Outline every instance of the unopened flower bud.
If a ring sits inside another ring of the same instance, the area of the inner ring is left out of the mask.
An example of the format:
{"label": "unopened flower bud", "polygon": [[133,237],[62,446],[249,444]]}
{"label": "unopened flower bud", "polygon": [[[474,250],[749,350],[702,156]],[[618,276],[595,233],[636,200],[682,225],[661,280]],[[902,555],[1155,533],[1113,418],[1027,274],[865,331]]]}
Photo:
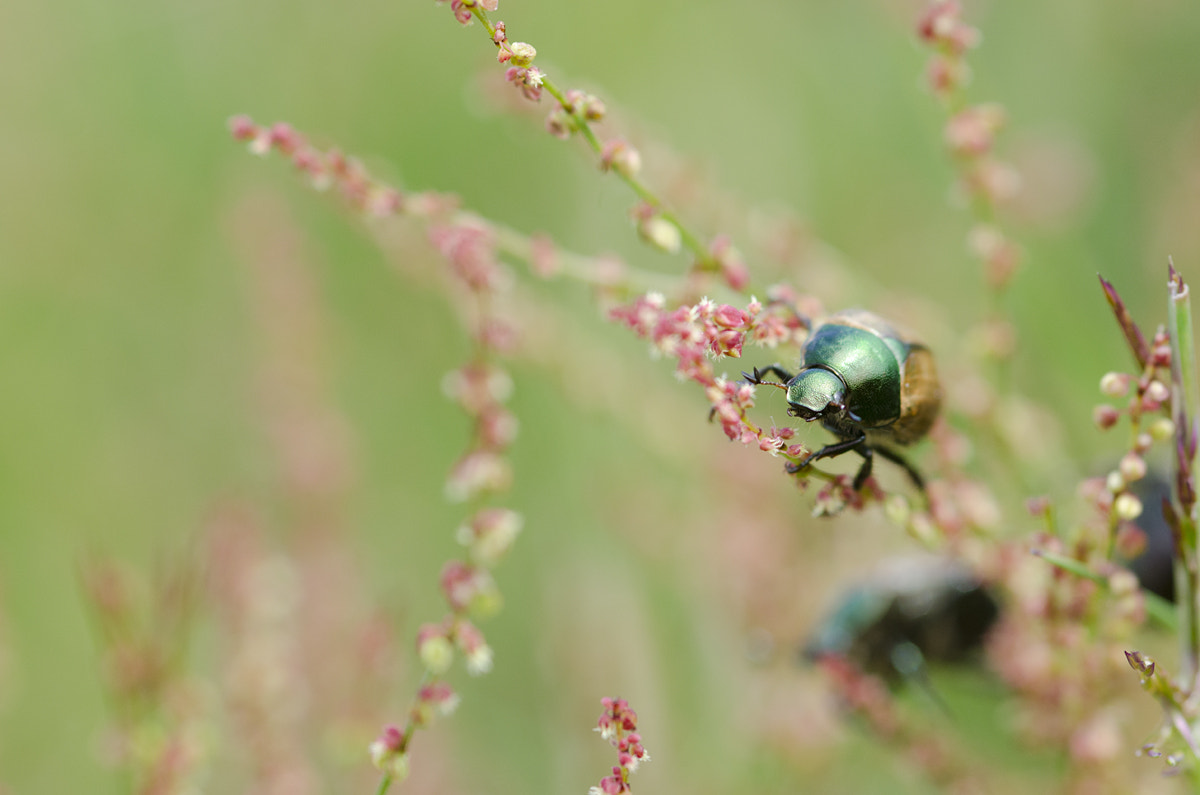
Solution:
{"label": "unopened flower bud", "polygon": [[481,632],[471,622],[463,620],[458,623],[456,633],[456,641],[466,657],[466,665],[469,675],[476,676],[489,672],[492,668],[493,653],[491,648],[486,642]]}
{"label": "unopened flower bud", "polygon": [[1093,420],[1098,427],[1102,429],[1108,429],[1114,426],[1118,421],[1120,417],[1120,412],[1111,405],[1103,404],[1095,407],[1093,411]]}
{"label": "unopened flower bud", "polygon": [[1165,441],[1170,439],[1174,436],[1176,428],[1174,421],[1169,418],[1163,417],[1154,421],[1149,428],[1149,435],[1156,441]]}
{"label": "unopened flower bud", "polygon": [[600,121],[607,115],[607,109],[605,103],[600,99],[593,95],[589,94],[585,96],[579,112],[589,121]]}
{"label": "unopened flower bud", "polygon": [[1124,490],[1127,484],[1122,474],[1118,471],[1111,471],[1106,478],[1106,490],[1112,494],[1116,494]]}
{"label": "unopened flower bud", "polygon": [[547,132],[561,140],[567,140],[575,129],[574,123],[569,113],[560,106],[551,111],[547,116],[545,124]]}
{"label": "unopened flower bud", "polygon": [[1114,510],[1119,518],[1131,521],[1139,517],[1143,510],[1143,505],[1140,499],[1132,494],[1126,493],[1117,497],[1114,503]]}
{"label": "unopened flower bud", "polygon": [[242,141],[249,141],[253,139],[258,135],[259,129],[249,116],[243,115],[237,115],[230,118],[227,123],[229,131],[235,140]]}
{"label": "unopened flower bud", "polygon": [[1146,399],[1160,404],[1166,402],[1170,397],[1170,390],[1162,381],[1154,380],[1147,387],[1145,394]]}
{"label": "unopened flower bud", "polygon": [[1147,677],[1153,676],[1155,669],[1155,663],[1153,659],[1136,651],[1126,651],[1125,653],[1128,662],[1131,668]]}
{"label": "unopened flower bud", "polygon": [[485,508],[475,515],[469,523],[460,527],[457,534],[458,540],[470,548],[470,553],[473,561],[482,566],[493,567],[499,562],[511,547],[522,526],[522,517],[514,511],[501,508]]}
{"label": "unopened flower bud", "polygon": [[1100,382],[1100,390],[1105,396],[1113,398],[1119,398],[1124,396],[1128,391],[1129,385],[1132,379],[1129,374],[1116,372],[1108,372],[1102,378]]}
{"label": "unopened flower bud", "polygon": [[532,64],[537,54],[536,50],[532,45],[525,42],[514,42],[510,44],[511,54],[511,64],[519,68],[527,68]]}
{"label": "unopened flower bud", "polygon": [[1146,475],[1147,467],[1145,460],[1139,455],[1132,452],[1125,455],[1121,460],[1119,467],[1119,471],[1127,483],[1142,479]]}
{"label": "unopened flower bud", "polygon": [[394,782],[401,782],[407,777],[409,770],[407,753],[401,751],[404,744],[404,734],[397,726],[387,725],[383,730],[378,738],[370,744],[369,749],[370,758],[375,767],[391,777]]}
{"label": "unopened flower bud", "polygon": [[640,155],[637,150],[622,139],[614,139],[605,143],[601,153],[601,168],[606,171],[611,170],[630,178],[634,177],[640,172],[641,164]]}
{"label": "unopened flower bud", "polygon": [[437,633],[431,633],[424,638],[418,637],[418,654],[426,670],[438,676],[448,670],[454,658],[454,651],[453,646],[439,627],[435,627]]}
{"label": "unopened flower bud", "polygon": [[1122,596],[1135,593],[1139,590],[1139,582],[1136,576],[1130,571],[1126,569],[1121,569],[1112,574],[1108,579],[1109,590],[1116,596]]}
{"label": "unopened flower bud", "polygon": [[639,224],[639,233],[647,242],[660,250],[670,254],[677,253],[682,245],[682,236],[677,226],[664,218],[656,215]]}

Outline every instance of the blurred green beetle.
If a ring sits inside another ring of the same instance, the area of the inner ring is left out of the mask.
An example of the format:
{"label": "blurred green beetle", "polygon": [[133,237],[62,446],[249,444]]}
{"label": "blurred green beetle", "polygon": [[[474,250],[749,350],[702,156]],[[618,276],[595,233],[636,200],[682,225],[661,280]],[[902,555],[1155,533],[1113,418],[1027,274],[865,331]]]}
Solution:
{"label": "blurred green beetle", "polygon": [[922,555],[887,559],[874,567],[867,578],[841,595],[830,611],[816,626],[801,650],[802,658],[815,663],[828,656],[844,658],[861,671],[879,677],[893,686],[912,680],[928,687],[926,663],[953,663],[971,660],[983,648],[984,640],[1000,615],[1000,606],[981,580],[962,562],[938,556]]}
{"label": "blurred green beetle", "polygon": [[[798,374],[792,375],[775,364],[743,375],[749,383],[774,385],[786,390],[789,415],[819,421],[840,440],[825,446],[788,469],[795,473],[818,459],[834,457],[853,450],[865,459],[854,479],[852,487],[859,490],[871,474],[874,451],[903,467],[919,489],[925,488],[921,475],[896,451],[925,437],[935,420],[941,403],[941,390],[932,353],[925,345],[900,333],[883,318],[863,310],[848,310],[832,315],[814,330],[805,344]],[[763,382],[762,377],[772,372],[786,383]]]}

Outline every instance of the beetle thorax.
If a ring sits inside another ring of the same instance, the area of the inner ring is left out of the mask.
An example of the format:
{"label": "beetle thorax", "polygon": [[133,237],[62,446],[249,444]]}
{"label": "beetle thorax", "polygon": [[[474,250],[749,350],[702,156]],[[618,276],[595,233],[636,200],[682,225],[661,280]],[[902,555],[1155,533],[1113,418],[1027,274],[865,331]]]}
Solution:
{"label": "beetle thorax", "polygon": [[810,422],[818,419],[835,420],[841,419],[847,411],[847,387],[842,378],[831,370],[820,366],[813,366],[803,370],[787,384],[787,399],[789,406],[789,414],[800,417]]}

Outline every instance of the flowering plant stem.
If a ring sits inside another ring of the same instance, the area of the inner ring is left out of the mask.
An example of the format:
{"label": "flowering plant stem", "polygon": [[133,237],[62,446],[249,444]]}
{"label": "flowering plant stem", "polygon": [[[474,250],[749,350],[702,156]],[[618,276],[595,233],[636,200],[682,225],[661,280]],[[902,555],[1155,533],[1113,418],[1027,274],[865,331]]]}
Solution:
{"label": "flowering plant stem", "polygon": [[1196,432],[1190,412],[1195,410],[1197,399],[1193,335],[1188,287],[1172,264],[1170,268],[1168,312],[1169,329],[1172,352],[1172,367],[1174,414],[1176,429],[1176,493],[1180,509],[1176,531],[1177,554],[1174,561],[1182,652],[1182,679],[1191,693],[1196,693],[1200,671],[1200,617],[1198,609],[1197,522],[1197,510],[1194,473],[1196,450]]}
{"label": "flowering plant stem", "polygon": [[[682,244],[696,257],[695,271],[718,271],[717,264],[712,254],[703,243],[665,204],[649,187],[634,174],[622,169],[613,169],[616,173],[640,199],[656,211],[659,216],[670,223],[679,231]],[[551,79],[542,75],[541,85],[573,119],[575,127],[596,155],[602,155],[604,147],[592,128],[589,120],[584,113],[568,100],[563,90]],[[471,13],[482,25],[491,39],[497,39],[497,28],[490,20],[484,8],[476,3],[470,7]]]}

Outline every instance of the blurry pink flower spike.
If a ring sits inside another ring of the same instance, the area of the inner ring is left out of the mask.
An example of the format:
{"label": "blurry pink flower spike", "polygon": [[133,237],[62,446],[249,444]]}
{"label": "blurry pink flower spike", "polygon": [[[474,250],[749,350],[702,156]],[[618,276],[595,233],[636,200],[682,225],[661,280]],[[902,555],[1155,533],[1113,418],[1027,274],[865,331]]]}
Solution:
{"label": "blurry pink flower spike", "polygon": [[390,776],[393,781],[401,782],[408,776],[408,757],[405,749],[407,744],[404,732],[396,726],[389,724],[384,727],[375,741],[370,744],[369,749],[370,756],[375,767]]}
{"label": "blurry pink flower spike", "polygon": [[960,55],[978,45],[980,38],[979,31],[963,22],[961,18],[962,9],[959,0],[938,0],[929,6],[919,20],[917,28],[919,37],[927,43],[954,55]]}
{"label": "blurry pink flower spike", "polygon": [[624,140],[619,138],[607,141],[603,146],[600,158],[600,164],[603,171],[611,170],[630,178],[637,176],[641,169],[641,158],[639,152]]}
{"label": "blurry pink flower spike", "polygon": [[477,612],[488,603],[499,598],[498,592],[491,576],[486,570],[456,560],[446,563],[441,576],[441,587],[449,605],[456,613]]}
{"label": "blurry pink flower spike", "polygon": [[413,707],[410,717],[411,724],[415,727],[423,727],[429,725],[435,717],[451,715],[458,706],[460,699],[451,686],[444,682],[435,682],[422,687],[419,692],[417,700]]}
{"label": "blurry pink flower spike", "polygon": [[630,775],[635,772],[641,763],[650,761],[650,757],[641,741],[641,737],[637,732],[637,716],[625,699],[602,698],[603,711],[595,730],[618,751],[618,765],[612,767],[612,774],[602,778],[599,784],[589,789],[589,795],[616,795],[632,791],[629,784]]}
{"label": "blurry pink flower spike", "polygon": [[559,256],[553,240],[547,235],[542,233],[536,233],[530,236],[530,264],[534,273],[541,278],[549,278],[557,274],[560,268]]}
{"label": "blurry pink flower spike", "polygon": [[963,156],[979,156],[985,154],[991,149],[996,132],[1001,128],[1005,120],[1005,111],[1000,105],[989,103],[966,108],[955,114],[947,121],[944,131],[945,141],[953,153]]}
{"label": "blurry pink flower spike", "polygon": [[431,242],[451,265],[456,275],[473,291],[483,291],[497,288],[500,278],[500,267],[496,256],[494,232],[485,224],[471,219],[466,219],[451,225],[435,225],[429,229],[429,238]]}
{"label": "blurry pink flower spike", "polygon": [[448,670],[454,659],[454,652],[450,637],[450,621],[445,621],[440,624],[429,623],[422,625],[418,632],[417,643],[418,656],[426,670],[433,675],[441,675]]}
{"label": "blurry pink flower spike", "polygon": [[968,82],[970,75],[970,70],[961,58],[938,55],[934,55],[929,62],[926,72],[926,82],[934,95],[944,99],[951,95]]}
{"label": "blurry pink flower spike", "polygon": [[471,450],[455,464],[447,479],[445,490],[447,498],[453,502],[465,502],[483,495],[504,492],[510,488],[512,481],[511,464],[495,450]]}
{"label": "blurry pink flower spike", "polygon": [[489,672],[492,667],[493,653],[491,648],[487,643],[482,633],[470,622],[464,619],[457,623],[455,633],[456,640],[460,649],[466,657],[467,670],[470,675],[476,676]]}
{"label": "blurry pink flower spike", "polygon": [[745,290],[749,283],[749,271],[739,251],[732,244],[728,236],[720,235],[711,243],[710,252],[713,260],[719,268],[723,279],[734,290],[739,292]]}
{"label": "blurry pink flower spike", "polygon": [[239,114],[230,118],[227,123],[228,128],[233,138],[239,141],[248,141],[254,139],[258,133],[258,128],[251,118],[243,114]]}
{"label": "blurry pink flower spike", "polygon": [[[407,206],[406,198],[398,189],[375,180],[357,159],[347,157],[335,148],[324,151],[313,146],[305,136],[286,123],[278,122],[269,126],[259,125],[244,114],[229,118],[228,127],[231,135],[235,140],[247,142],[252,153],[264,156],[274,151],[290,158],[297,169],[307,175],[317,190],[336,188],[354,208],[368,215],[383,216],[410,211],[416,214],[433,214],[416,212],[422,205]],[[423,203],[433,202],[436,197],[420,197]],[[453,209],[447,206],[440,209]]]}

